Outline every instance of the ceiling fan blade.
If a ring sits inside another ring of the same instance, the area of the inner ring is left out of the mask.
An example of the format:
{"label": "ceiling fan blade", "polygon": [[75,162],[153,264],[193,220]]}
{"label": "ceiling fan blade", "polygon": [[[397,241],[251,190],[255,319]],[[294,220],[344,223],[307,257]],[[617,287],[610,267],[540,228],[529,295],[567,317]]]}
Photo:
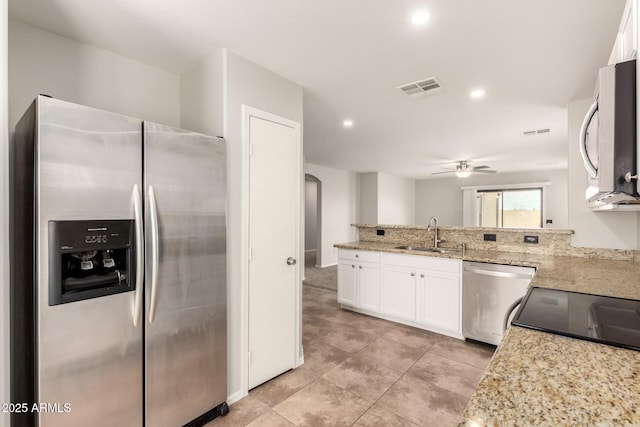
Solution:
{"label": "ceiling fan blade", "polygon": [[453,170],[449,170],[451,171],[446,171],[431,173],[431,175],[446,174],[450,173],[454,173],[457,171]]}
{"label": "ceiling fan blade", "polygon": [[486,165],[484,165],[480,166],[472,167],[473,170],[486,169],[490,168],[490,167]]}
{"label": "ceiling fan blade", "polygon": [[498,171],[494,170],[487,170],[484,169],[480,170],[475,170],[472,172],[477,173],[495,173]]}

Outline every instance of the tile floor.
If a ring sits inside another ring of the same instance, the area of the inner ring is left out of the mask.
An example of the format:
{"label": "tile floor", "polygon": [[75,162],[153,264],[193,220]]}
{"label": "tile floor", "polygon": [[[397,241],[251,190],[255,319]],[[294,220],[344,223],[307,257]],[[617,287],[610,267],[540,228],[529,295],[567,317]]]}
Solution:
{"label": "tile floor", "polygon": [[335,292],[303,285],[303,338],[305,364],[278,377],[250,391],[249,396],[231,406],[229,415],[211,422],[207,427],[238,426],[455,426],[493,353],[492,347],[468,343],[444,336],[344,310],[337,305]]}

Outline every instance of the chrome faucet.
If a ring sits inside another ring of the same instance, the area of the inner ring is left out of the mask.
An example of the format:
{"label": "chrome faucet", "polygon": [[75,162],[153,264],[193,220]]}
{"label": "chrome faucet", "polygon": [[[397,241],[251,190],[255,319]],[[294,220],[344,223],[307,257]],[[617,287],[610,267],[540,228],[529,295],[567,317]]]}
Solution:
{"label": "chrome faucet", "polygon": [[434,225],[433,227],[434,231],[434,248],[437,249],[438,247],[438,243],[442,242],[443,241],[438,239],[438,221],[436,217],[432,217],[429,219],[427,231],[431,230],[432,228],[432,222]]}

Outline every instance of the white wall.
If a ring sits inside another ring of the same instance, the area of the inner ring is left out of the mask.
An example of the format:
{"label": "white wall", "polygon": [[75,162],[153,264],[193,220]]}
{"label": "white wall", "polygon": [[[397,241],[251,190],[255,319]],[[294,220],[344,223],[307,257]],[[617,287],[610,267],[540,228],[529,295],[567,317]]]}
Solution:
{"label": "white wall", "polygon": [[223,59],[225,49],[213,47],[210,54],[188,71],[180,76],[180,122],[182,128],[213,136],[223,136],[224,124],[224,91],[223,76],[224,68]]}
{"label": "white wall", "polygon": [[577,144],[579,131],[585,114],[592,101],[591,99],[572,101],[568,106],[568,124],[569,196],[569,227],[576,232],[572,237],[572,246],[624,249],[638,249],[640,241],[640,212],[594,212],[589,209],[585,201],[585,191],[587,183],[587,175],[582,164]]}
{"label": "white wall", "polygon": [[554,220],[550,227],[557,228],[568,228],[567,179],[567,170],[550,170],[546,171],[534,171],[510,173],[499,173],[492,175],[473,174],[468,178],[463,179],[455,177],[448,178],[416,180],[416,223],[425,225],[431,216],[437,217],[440,225],[457,226],[463,226],[463,211],[462,186],[501,185],[529,183],[536,182],[551,182],[550,186],[545,187],[546,197],[546,218]]}
{"label": "white wall", "polygon": [[180,85],[178,76],[140,62],[15,21],[9,21],[9,121],[11,129],[37,95],[43,93],[60,99],[173,126],[180,126]]}
{"label": "white wall", "polygon": [[318,198],[317,200],[318,192],[318,183],[312,180],[305,180],[305,189],[304,193],[305,197],[305,210],[304,208],[305,216],[305,243],[304,247],[305,251],[308,251],[317,249],[317,228]]}
{"label": "white wall", "polygon": [[415,223],[415,180],[404,178],[380,172],[358,173],[358,196],[359,204],[357,210],[358,223],[365,224],[401,224],[410,225]]}
{"label": "white wall", "polygon": [[358,174],[358,198],[359,202],[358,207],[358,223],[365,224],[378,224],[378,172],[372,172],[370,173],[362,173]]}
{"label": "white wall", "polygon": [[[8,115],[8,73],[7,18],[8,7],[7,0],[0,0],[0,324],[0,373],[0,403],[9,402],[9,273],[9,236],[8,213],[9,209],[8,180],[8,138],[9,134]],[[9,414],[0,413],[0,427],[9,427]]]}
{"label": "white wall", "polygon": [[439,225],[456,226],[463,226],[463,193],[460,187],[463,185],[462,180],[455,178],[442,178],[436,179],[417,180],[415,186],[416,190],[415,201],[415,222],[419,225],[427,225],[429,218],[434,217],[438,218]]}
{"label": "white wall", "polygon": [[229,278],[227,299],[228,303],[228,390],[231,397],[243,391],[241,374],[245,368],[241,350],[241,327],[242,321],[241,312],[242,256],[241,252],[242,224],[242,192],[243,172],[242,133],[242,105],[244,104],[302,123],[303,121],[303,91],[302,87],[225,49],[225,95],[224,108],[225,112],[224,135],[227,141],[228,155],[228,175],[229,187],[227,206],[228,258]]}
{"label": "white wall", "polygon": [[321,182],[321,233],[319,245],[320,257],[323,267],[337,264],[337,249],[332,246],[336,243],[346,242],[356,240],[356,229],[350,225],[357,222],[356,212],[358,199],[357,194],[357,188],[358,174],[352,172],[330,168],[305,162],[303,171],[318,178]]}
{"label": "white wall", "polygon": [[390,224],[411,225],[415,224],[415,180],[404,178],[384,173],[378,173],[378,215],[377,222],[381,224]]}

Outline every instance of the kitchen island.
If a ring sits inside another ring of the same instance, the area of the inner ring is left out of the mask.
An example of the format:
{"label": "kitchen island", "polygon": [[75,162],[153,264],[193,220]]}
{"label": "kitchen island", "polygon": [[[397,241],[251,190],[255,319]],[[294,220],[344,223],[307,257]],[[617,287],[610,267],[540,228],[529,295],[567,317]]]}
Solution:
{"label": "kitchen island", "polygon": [[[474,426],[533,425],[640,425],[640,352],[610,346],[512,326],[507,332],[485,372],[463,415],[460,425]],[[530,285],[534,286],[640,300],[640,264],[636,261],[481,250],[467,250],[464,255],[449,252],[444,254],[424,253],[396,248],[397,243],[388,243],[359,241],[334,245],[339,248],[410,254],[504,264],[536,267],[537,271]]]}

